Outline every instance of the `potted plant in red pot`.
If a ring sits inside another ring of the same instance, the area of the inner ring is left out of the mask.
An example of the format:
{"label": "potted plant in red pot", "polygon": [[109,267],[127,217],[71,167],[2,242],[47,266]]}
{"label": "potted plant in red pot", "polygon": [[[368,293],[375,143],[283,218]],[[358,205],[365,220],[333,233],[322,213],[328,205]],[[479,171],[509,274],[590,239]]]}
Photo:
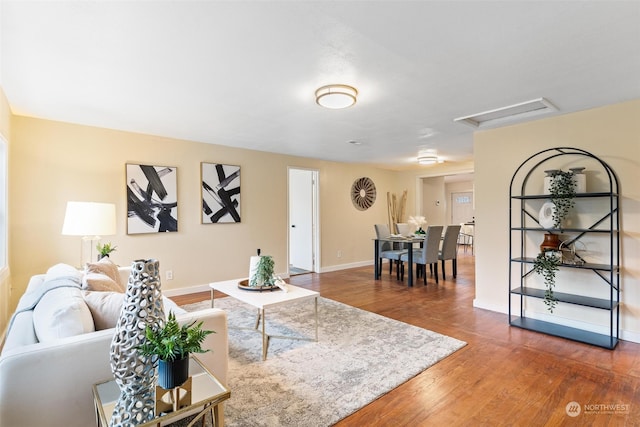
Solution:
{"label": "potted plant in red pot", "polygon": [[176,320],[174,312],[170,312],[167,321],[164,326],[156,329],[147,326],[145,333],[145,343],[139,347],[140,352],[144,355],[153,357],[154,362],[158,360],[158,385],[167,390],[180,386],[188,379],[189,353],[204,353],[210,350],[204,350],[201,346],[206,336],[216,332],[202,329],[203,322],[198,323],[194,322],[180,326]]}

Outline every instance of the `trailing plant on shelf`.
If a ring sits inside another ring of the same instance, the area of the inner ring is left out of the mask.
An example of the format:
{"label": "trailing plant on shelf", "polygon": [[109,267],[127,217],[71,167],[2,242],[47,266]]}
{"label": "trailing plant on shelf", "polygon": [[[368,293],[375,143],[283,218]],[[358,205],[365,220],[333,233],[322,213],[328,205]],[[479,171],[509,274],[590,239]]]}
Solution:
{"label": "trailing plant on shelf", "polygon": [[538,274],[542,275],[546,287],[544,295],[544,302],[550,312],[552,313],[558,301],[555,297],[553,290],[555,283],[556,274],[561,263],[561,258],[556,255],[555,251],[544,251],[539,253],[537,257],[534,260],[534,266],[533,271]]}
{"label": "trailing plant on shelf", "polygon": [[575,205],[574,201],[576,194],[576,181],[573,172],[566,172],[559,170],[554,170],[551,174],[552,180],[549,188],[551,196],[551,200],[555,206],[553,212],[554,228],[561,228],[562,220],[567,217],[569,210]]}

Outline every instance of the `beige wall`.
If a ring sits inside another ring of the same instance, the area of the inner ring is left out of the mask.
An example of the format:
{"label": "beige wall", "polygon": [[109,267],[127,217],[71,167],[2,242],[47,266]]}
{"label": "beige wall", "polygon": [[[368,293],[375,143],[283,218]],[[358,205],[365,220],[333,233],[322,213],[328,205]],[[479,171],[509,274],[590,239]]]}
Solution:
{"label": "beige wall", "polygon": [[[6,325],[12,312],[12,307],[10,303],[11,295],[11,280],[9,268],[0,268],[0,332],[4,330],[4,325]],[[0,87],[0,133],[3,139],[8,143],[10,139],[11,131],[11,113],[4,91]],[[8,237],[4,235],[4,230],[0,230],[0,238],[5,239]],[[8,153],[9,147],[5,147]],[[0,194],[4,194],[4,191],[0,191]]]}
{"label": "beige wall", "polygon": [[447,205],[445,190],[444,176],[439,177],[426,178],[422,180],[422,214],[427,221],[428,225],[444,225],[449,224],[446,217]]}
{"label": "beige wall", "polygon": [[[507,313],[508,303],[508,246],[509,182],[518,165],[531,155],[546,148],[565,146],[580,148],[592,153],[608,163],[616,173],[620,182],[621,204],[622,282],[621,338],[640,342],[640,188],[637,184],[640,174],[640,99],[629,102],[492,130],[477,132],[474,141],[476,210],[476,293],[475,306]],[[598,315],[583,310],[578,321],[597,330]],[[572,321],[571,314],[561,308],[556,311],[563,323]],[[499,154],[501,167],[496,167],[495,158]],[[547,315],[542,307],[538,314],[542,317]]]}
{"label": "beige wall", "polygon": [[[291,166],[318,169],[320,178],[321,268],[327,270],[371,263],[373,258],[373,223],[386,221],[386,191],[395,191],[395,172],[357,165],[328,162],[151,136],[23,117],[14,117],[10,161],[10,263],[14,289],[13,305],[22,293],[30,276],[42,272],[55,263],[62,262],[77,265],[80,259],[79,238],[60,235],[66,204],[68,200],[112,202],[117,206],[117,235],[103,238],[119,247],[111,259],[126,266],[135,258],[157,258],[160,262],[164,290],[175,290],[202,285],[212,281],[244,277],[248,274],[249,257],[259,248],[274,257],[277,273],[287,272],[287,168]],[[177,167],[179,233],[126,235],[125,163],[140,163]],[[200,225],[200,165],[201,161],[241,165],[241,207],[242,223]],[[378,198],[373,207],[363,212],[355,210],[350,199],[350,189],[354,179],[368,175],[377,185]],[[164,271],[173,270],[174,281],[164,280]]]}

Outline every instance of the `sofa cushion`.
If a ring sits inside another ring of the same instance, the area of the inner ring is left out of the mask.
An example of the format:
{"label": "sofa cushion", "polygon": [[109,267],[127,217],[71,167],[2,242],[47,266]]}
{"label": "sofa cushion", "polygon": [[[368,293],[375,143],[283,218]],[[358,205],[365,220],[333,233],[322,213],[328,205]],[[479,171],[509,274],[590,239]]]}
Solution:
{"label": "sofa cushion", "polygon": [[83,289],[94,291],[112,291],[125,292],[125,285],[122,283],[120,273],[116,264],[111,261],[109,257],[103,257],[101,260],[95,263],[87,263],[85,267],[83,282]]}
{"label": "sofa cushion", "polygon": [[60,263],[53,266],[48,269],[45,275],[44,281],[47,282],[59,279],[69,279],[75,282],[80,283],[82,276],[82,272],[76,268],[70,265],[62,263]]}
{"label": "sofa cushion", "polygon": [[[115,327],[119,318],[125,295],[124,293],[116,292],[105,292],[83,291],[85,301],[93,317],[94,324],[96,330],[101,330]],[[173,300],[163,296],[163,300],[165,316],[168,315],[169,311],[173,311],[176,315],[187,312],[178,306]]]}
{"label": "sofa cushion", "polygon": [[82,296],[82,292],[79,288],[71,287],[59,287],[51,290],[44,294],[33,310],[33,323],[36,334],[40,342],[49,342],[60,338],[82,334],[94,331],[95,329],[92,316],[90,311]]}

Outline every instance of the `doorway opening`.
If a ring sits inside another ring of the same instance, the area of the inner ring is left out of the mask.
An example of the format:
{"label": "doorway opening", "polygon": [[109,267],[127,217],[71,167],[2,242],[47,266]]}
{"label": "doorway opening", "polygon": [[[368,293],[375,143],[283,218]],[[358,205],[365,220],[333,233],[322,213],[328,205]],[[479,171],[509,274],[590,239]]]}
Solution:
{"label": "doorway opening", "polygon": [[475,226],[474,175],[473,171],[462,171],[456,174],[436,174],[417,177],[416,186],[416,212],[426,218],[428,224],[448,226],[454,224],[461,224],[461,231],[458,243],[464,247],[465,252],[470,249],[473,256],[473,243]]}
{"label": "doorway opening", "polygon": [[318,170],[314,170],[295,168],[289,168],[288,173],[288,240],[289,276],[294,275],[317,272],[319,267],[319,228],[318,224],[319,212]]}

